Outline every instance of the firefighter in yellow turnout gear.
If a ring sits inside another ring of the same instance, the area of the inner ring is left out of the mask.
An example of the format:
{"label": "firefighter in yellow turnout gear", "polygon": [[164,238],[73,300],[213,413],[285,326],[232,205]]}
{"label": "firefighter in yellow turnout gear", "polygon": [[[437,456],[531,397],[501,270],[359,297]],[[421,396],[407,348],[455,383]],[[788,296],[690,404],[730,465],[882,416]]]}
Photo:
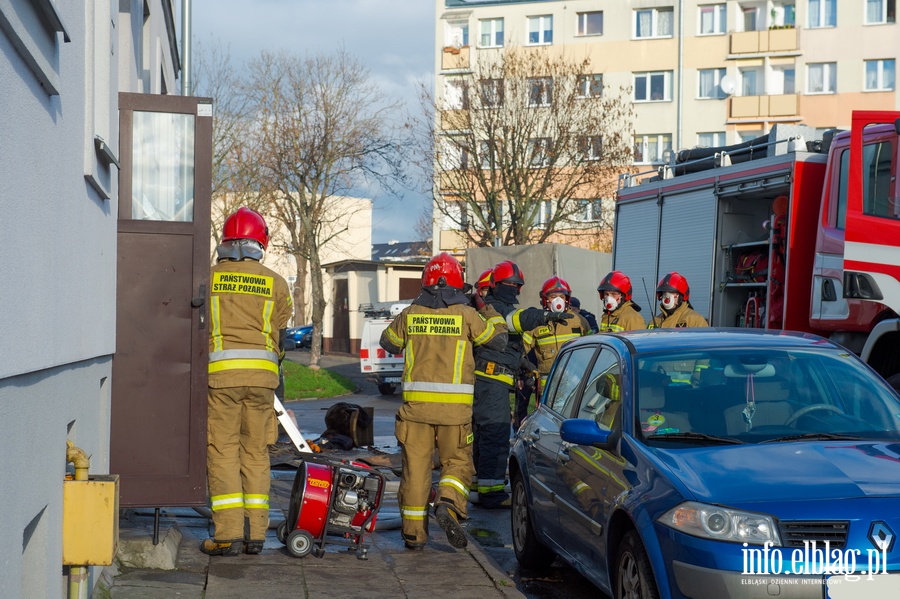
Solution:
{"label": "firefighter in yellow turnout gear", "polygon": [[584,318],[571,310],[568,304],[572,289],[565,280],[555,276],[544,282],[540,293],[542,306],[552,313],[551,321],[523,336],[526,354],[533,348],[535,352],[542,388],[554,360],[560,349],[568,341],[591,333],[590,326]]}
{"label": "firefighter in yellow turnout gear", "polygon": [[382,334],[380,343],[385,350],[395,354],[404,353],[405,363],[402,384],[404,401],[396,417],[395,432],[402,451],[402,476],[398,495],[402,521],[402,534],[406,547],[413,550],[423,549],[428,539],[428,505],[432,482],[434,448],[436,443],[442,468],[434,501],[436,518],[452,546],[459,548],[467,546],[467,536],[458,521],[467,517],[468,494],[472,476],[472,410],[474,387],[474,366],[473,347],[480,346],[501,350],[506,346],[507,330],[504,320],[475,293],[470,301],[462,292],[464,286],[462,268],[457,260],[446,252],[431,259],[423,271],[422,291],[409,307],[403,310]]}
{"label": "firefighter in yellow turnout gear", "polygon": [[[243,549],[254,555],[261,552],[268,526],[270,477],[268,446],[274,418],[274,391],[279,385],[279,362],[283,357],[282,338],[293,308],[290,290],[283,278],[260,263],[268,243],[268,230],[262,217],[248,208],[241,208],[225,221],[222,244],[217,248],[218,261],[211,272],[207,470],[214,536],[201,544],[200,550],[209,555],[235,555]],[[249,528],[245,538],[245,518]]]}

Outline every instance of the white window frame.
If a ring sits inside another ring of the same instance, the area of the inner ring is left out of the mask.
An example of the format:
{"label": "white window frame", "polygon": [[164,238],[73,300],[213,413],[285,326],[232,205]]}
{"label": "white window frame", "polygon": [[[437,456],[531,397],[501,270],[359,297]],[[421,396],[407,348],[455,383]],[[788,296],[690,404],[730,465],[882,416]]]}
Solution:
{"label": "white window frame", "polygon": [[[551,106],[553,99],[553,79],[550,77],[533,77],[527,79],[528,88],[527,107],[546,107]],[[532,101],[538,97],[539,93],[539,102]],[[535,89],[539,85],[542,89]]]}
{"label": "white window frame", "polygon": [[601,135],[586,135],[578,138],[578,142],[579,146],[578,151],[583,161],[598,161],[602,159],[603,153],[603,143]]}
{"label": "white window frame", "polygon": [[722,131],[717,131],[715,132],[699,132],[697,135],[697,143],[698,147],[710,147],[708,148],[722,147],[726,145],[726,132]]}
{"label": "white window frame", "polygon": [[456,230],[461,231],[466,229],[468,224],[468,207],[465,201],[459,200],[453,200],[444,198],[444,214],[442,214],[444,224],[442,227],[443,230]]}
{"label": "white window frame", "polygon": [[[808,28],[832,28],[836,27],[837,15],[837,0],[809,0],[807,6],[808,20]],[[830,15],[832,22],[827,22]],[[813,2],[817,3],[814,6]]]}
{"label": "white window frame", "polygon": [[604,206],[605,201],[600,197],[595,199],[589,199],[577,200],[579,205],[576,221],[581,222],[589,223],[592,222],[599,222],[603,220]]}
{"label": "white window frame", "polygon": [[469,108],[469,83],[467,79],[461,77],[445,78],[444,95],[444,110],[464,110]]}
{"label": "white window frame", "polygon": [[[479,19],[479,48],[499,48],[504,46],[504,37],[505,33],[504,18],[500,17],[499,18]],[[485,36],[488,36],[489,44],[484,44]],[[484,32],[487,25],[488,31]]]}
{"label": "white window frame", "polygon": [[[774,21],[769,23],[769,26],[777,26],[782,27],[787,26],[796,27],[796,21],[797,17],[795,0],[784,0],[774,2],[772,6],[769,10],[770,16],[773,10],[775,13]],[[787,7],[792,6],[792,15],[793,19],[791,22],[787,22]]]}
{"label": "white window frame", "polygon": [[[896,89],[896,59],[877,59],[873,60],[864,60],[864,91],[891,91]],[[894,79],[890,86],[885,84],[885,75],[886,71],[885,67],[887,63],[890,63]],[[869,67],[874,64],[876,71],[876,86],[872,88],[869,84]]]}
{"label": "white window frame", "polygon": [[[527,17],[526,44],[530,46],[541,45],[551,45],[553,42],[553,15],[537,15]],[[532,34],[537,33],[537,40],[532,42]],[[537,30],[533,32],[532,29],[533,25],[537,25]]]}
{"label": "white window frame", "polygon": [[[739,4],[739,14],[738,12],[740,31],[758,31],[763,24],[763,20],[760,15],[760,7],[754,4]],[[753,19],[754,28],[748,30],[748,17]]]}
{"label": "white window frame", "polygon": [[490,141],[486,140],[481,140],[479,143],[480,169],[485,170],[491,169],[491,159],[495,157],[494,152],[491,147]]}
{"label": "white window frame", "polygon": [[534,223],[533,223],[536,228],[545,228],[548,224],[552,217],[553,209],[553,200],[540,200],[537,213]]}
{"label": "white window frame", "polygon": [[[709,4],[698,6],[698,21],[697,28],[698,36],[723,35],[727,32],[727,5],[723,3]],[[712,11],[713,18],[711,31],[704,31],[704,12]]]}
{"label": "white window frame", "polygon": [[[576,13],[577,18],[576,37],[603,36],[604,20],[604,16],[603,11],[584,11]],[[588,27],[591,15],[599,15],[600,23],[600,32],[590,32]]]}
{"label": "white window frame", "polygon": [[457,20],[445,20],[445,47],[460,48],[469,46],[469,22],[466,20]]}
{"label": "white window frame", "polygon": [[[665,151],[672,148],[672,135],[668,133],[664,134],[660,133],[654,133],[652,134],[636,134],[634,137],[634,146],[635,150],[634,161],[635,164],[651,164],[661,162]],[[655,148],[656,158],[648,160],[647,158],[655,153],[650,151],[651,147]],[[641,149],[639,153],[637,148],[640,143]]]}
{"label": "white window frame", "polygon": [[[808,63],[806,81],[807,85],[806,94],[836,94],[836,78],[837,62],[822,62],[820,63]],[[819,77],[822,83],[822,88],[818,90],[813,90],[812,87],[813,78],[812,73],[814,69],[821,70],[821,77]]]}
{"label": "white window frame", "polygon": [[[721,80],[725,77],[727,72],[725,68],[714,68],[710,69],[698,69],[697,86],[697,99],[723,99],[727,97],[721,88]],[[704,74],[712,73],[713,78],[713,82],[712,92],[707,95],[703,95],[702,85]]]}
{"label": "white window frame", "polygon": [[480,94],[481,104],[483,108],[493,108],[502,107],[504,100],[504,88],[503,79],[496,78],[490,79],[483,79],[479,81],[480,89]]}
{"label": "white window frame", "polygon": [[[632,19],[632,34],[634,39],[659,39],[672,38],[674,34],[674,6],[667,6],[665,7],[658,7],[634,9]],[[639,35],[640,14],[650,12],[650,35]],[[672,31],[664,34],[659,33],[661,13],[670,13],[669,22]]]}
{"label": "white window frame", "polygon": [[[769,87],[765,92],[770,95],[780,95],[793,94],[797,93],[796,65],[781,65],[772,67],[770,79],[768,83]],[[786,84],[788,77],[788,72],[792,72],[793,82],[793,89],[789,90]]]}
{"label": "white window frame", "polygon": [[[864,9],[864,25],[880,25],[896,23],[896,0],[865,0]],[[877,8],[878,15],[873,15],[873,8]],[[893,17],[889,18],[890,11],[893,12]],[[894,9],[892,11],[888,8]]]}
{"label": "white window frame", "polygon": [[577,98],[598,98],[603,96],[603,74],[597,73],[593,74],[579,75],[576,81],[577,89]]}
{"label": "white window frame", "polygon": [[537,137],[535,138],[530,138],[528,142],[528,152],[529,166],[533,168],[544,168],[550,165],[550,157],[549,153],[551,144],[551,138],[547,137]]}
{"label": "white window frame", "polygon": [[[741,96],[747,97],[763,95],[765,93],[764,86],[765,76],[761,67],[739,67]],[[748,74],[753,73],[753,93],[748,93],[746,87],[749,82]]]}
{"label": "white window frame", "polygon": [[752,130],[748,131],[739,131],[738,134],[740,139],[740,143],[742,143],[753,140],[765,134],[765,131],[761,130]]}
{"label": "white window frame", "polygon": [[[645,103],[671,101],[672,97],[672,71],[651,71],[647,72],[635,72],[633,77],[634,89],[634,102],[639,103]],[[662,76],[664,89],[662,98],[654,99],[652,89],[653,78]],[[638,79],[646,79],[645,89],[647,97],[643,98],[638,97]]]}

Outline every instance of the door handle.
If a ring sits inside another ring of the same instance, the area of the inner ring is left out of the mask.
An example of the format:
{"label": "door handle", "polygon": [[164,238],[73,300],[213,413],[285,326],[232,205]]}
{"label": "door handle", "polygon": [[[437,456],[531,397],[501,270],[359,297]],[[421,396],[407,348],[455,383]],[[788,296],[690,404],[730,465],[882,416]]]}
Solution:
{"label": "door handle", "polygon": [[571,457],[568,452],[568,447],[562,447],[558,455],[558,460],[564,465],[571,461]]}
{"label": "door handle", "polygon": [[205,299],[202,297],[194,297],[191,299],[191,303],[192,307],[197,308],[202,307],[205,303]]}
{"label": "door handle", "polygon": [[530,446],[534,445],[535,442],[540,439],[540,429],[535,429],[529,433],[522,435],[523,442]]}

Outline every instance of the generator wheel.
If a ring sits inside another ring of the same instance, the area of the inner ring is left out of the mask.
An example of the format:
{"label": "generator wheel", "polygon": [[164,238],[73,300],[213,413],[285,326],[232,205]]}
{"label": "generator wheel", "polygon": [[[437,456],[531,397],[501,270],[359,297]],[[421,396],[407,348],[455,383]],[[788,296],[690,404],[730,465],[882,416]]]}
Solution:
{"label": "generator wheel", "polygon": [[279,542],[286,545],[287,531],[287,520],[283,520],[278,526],[276,530],[276,536]]}
{"label": "generator wheel", "polygon": [[309,554],[312,550],[314,545],[312,535],[306,530],[296,529],[288,535],[286,544],[288,550],[294,557],[301,558]]}

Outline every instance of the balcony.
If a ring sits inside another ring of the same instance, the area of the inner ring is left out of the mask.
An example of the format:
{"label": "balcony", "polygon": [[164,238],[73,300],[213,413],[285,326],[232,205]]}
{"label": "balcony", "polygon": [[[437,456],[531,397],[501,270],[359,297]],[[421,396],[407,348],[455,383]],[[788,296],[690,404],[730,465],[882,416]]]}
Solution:
{"label": "balcony", "polygon": [[799,52],[799,30],[795,28],[787,28],[783,29],[773,29],[757,31],[735,32],[730,35],[730,54],[733,59],[737,55],[794,52]]}
{"label": "balcony", "polygon": [[464,109],[441,110],[440,117],[441,131],[459,131],[468,130],[470,126],[469,119],[468,110]]}
{"label": "balcony", "polygon": [[729,118],[734,119],[761,119],[795,117],[799,118],[799,94],[783,94],[781,95],[738,96],[730,97]]}
{"label": "balcony", "polygon": [[470,46],[465,46],[459,47],[449,46],[443,48],[442,55],[441,69],[445,71],[450,70],[468,70],[470,67]]}

